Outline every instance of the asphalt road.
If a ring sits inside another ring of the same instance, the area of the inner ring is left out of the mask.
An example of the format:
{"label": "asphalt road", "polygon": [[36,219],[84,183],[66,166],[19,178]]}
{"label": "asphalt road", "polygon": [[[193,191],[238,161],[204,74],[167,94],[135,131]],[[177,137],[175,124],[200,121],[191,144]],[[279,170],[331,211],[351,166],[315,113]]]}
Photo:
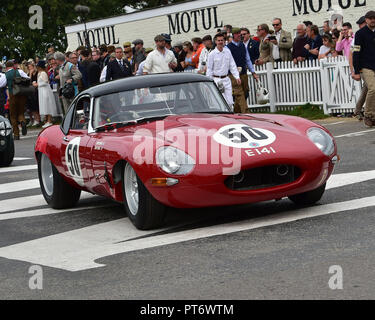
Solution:
{"label": "asphalt road", "polygon": [[[16,170],[11,172],[0,169],[0,299],[375,299],[375,203],[374,190],[375,168],[375,130],[366,128],[355,119],[337,119],[322,121],[336,137],[341,161],[336,167],[332,183],[319,203],[314,207],[301,210],[287,199],[243,206],[194,210],[169,210],[166,228],[149,232],[137,231],[130,223],[121,206],[105,199],[87,194],[74,210],[58,211],[50,209],[43,200],[37,182],[37,169],[23,166],[36,165],[33,155],[35,137],[28,136],[16,142],[16,159],[10,168]],[[339,273],[329,273],[330,266],[339,266],[342,271],[342,289],[332,290],[328,284],[331,278]],[[35,279],[34,268],[42,272],[42,289],[31,289],[30,285]]]}

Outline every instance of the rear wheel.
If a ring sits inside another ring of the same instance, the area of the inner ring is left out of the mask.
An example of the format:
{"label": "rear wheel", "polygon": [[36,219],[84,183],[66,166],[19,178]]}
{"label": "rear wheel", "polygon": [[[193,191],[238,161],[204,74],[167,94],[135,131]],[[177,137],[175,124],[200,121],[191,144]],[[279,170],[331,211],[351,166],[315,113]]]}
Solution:
{"label": "rear wheel", "polygon": [[153,229],[162,225],[165,217],[166,207],[153,198],[153,197],[146,188],[129,163],[127,163],[123,171],[123,191],[124,205],[129,218],[138,229],[143,230]]}
{"label": "rear wheel", "polygon": [[46,155],[42,153],[38,155],[38,174],[42,193],[46,201],[52,208],[59,209],[70,208],[74,206],[78,201],[80,197],[81,191],[75,188],[66,182]]}
{"label": "rear wheel", "polygon": [[0,154],[0,167],[4,167],[8,166],[12,163],[14,156],[15,150],[14,146],[14,142],[12,134],[8,137],[10,137],[7,143],[9,143],[8,147],[2,152]]}
{"label": "rear wheel", "polygon": [[303,193],[291,196],[289,196],[289,199],[295,203],[295,204],[304,206],[311,205],[315,203],[320,200],[323,195],[325,190],[326,184],[324,184],[316,189]]}

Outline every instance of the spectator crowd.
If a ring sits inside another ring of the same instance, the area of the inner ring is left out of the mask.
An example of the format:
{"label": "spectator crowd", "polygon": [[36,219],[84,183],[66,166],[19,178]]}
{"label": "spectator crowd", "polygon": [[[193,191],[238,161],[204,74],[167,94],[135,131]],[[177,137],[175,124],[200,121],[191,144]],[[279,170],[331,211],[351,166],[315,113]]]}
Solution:
{"label": "spectator crowd", "polygon": [[[248,71],[258,80],[254,67],[271,62],[293,61],[297,65],[300,61],[322,59],[329,57],[344,56],[349,60],[354,79],[359,81],[358,75],[361,65],[372,70],[372,64],[353,62],[353,52],[364,50],[360,44],[355,42],[355,35],[349,22],[345,22],[341,26],[332,28],[329,21],[325,21],[322,29],[308,20],[296,26],[296,35],[293,39],[292,33],[283,29],[282,19],[276,17],[272,22],[272,30],[268,24],[259,24],[253,36],[247,27],[237,28],[227,24],[222,30],[218,30],[214,36],[195,37],[189,41],[172,43],[170,34],[159,34],[154,39],[156,48],[145,48],[141,39],[123,43],[122,47],[101,45],[88,48],[82,45],[72,52],[56,52],[53,47],[48,48],[45,59],[37,57],[22,61],[9,60],[0,66],[0,114],[9,114],[13,127],[15,140],[20,138],[20,128],[23,135],[27,135],[27,127],[51,126],[55,118],[65,114],[71,102],[78,93],[99,83],[127,77],[157,73],[176,72],[197,72],[211,77],[221,90],[228,104],[233,106],[235,112],[247,112],[246,98],[249,96]],[[356,107],[356,115],[361,116],[364,102],[374,109],[373,103],[374,89],[366,80],[361,98],[362,105]],[[29,79],[29,85],[35,89],[25,95],[14,94],[17,78]],[[360,29],[367,27],[371,29],[375,16],[374,11],[370,11],[356,22]],[[375,112],[365,111],[365,118],[369,126],[375,125]],[[30,121],[26,124],[25,111],[29,116]],[[357,59],[364,59],[361,54],[357,55]]]}

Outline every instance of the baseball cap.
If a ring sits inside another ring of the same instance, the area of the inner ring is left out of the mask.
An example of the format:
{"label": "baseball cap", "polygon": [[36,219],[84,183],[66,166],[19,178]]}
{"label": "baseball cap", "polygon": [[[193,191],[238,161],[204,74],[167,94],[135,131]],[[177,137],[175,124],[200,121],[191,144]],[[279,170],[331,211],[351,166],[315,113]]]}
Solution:
{"label": "baseball cap", "polygon": [[240,33],[241,29],[237,27],[233,27],[232,30],[232,34],[235,34]]}
{"label": "baseball cap", "polygon": [[123,47],[131,47],[131,42],[124,42],[123,45]]}
{"label": "baseball cap", "polygon": [[372,11],[368,11],[365,16],[366,19],[369,18],[375,17],[375,11],[371,10]]}
{"label": "baseball cap", "polygon": [[359,25],[364,23],[365,21],[365,16],[361,16],[357,21],[357,22],[355,23]]}
{"label": "baseball cap", "polygon": [[149,53],[153,51],[153,48],[146,48],[145,51],[145,53]]}
{"label": "baseball cap", "polygon": [[171,41],[171,36],[169,34],[163,33],[160,35],[163,36],[165,41],[167,42],[171,42],[172,40]]}

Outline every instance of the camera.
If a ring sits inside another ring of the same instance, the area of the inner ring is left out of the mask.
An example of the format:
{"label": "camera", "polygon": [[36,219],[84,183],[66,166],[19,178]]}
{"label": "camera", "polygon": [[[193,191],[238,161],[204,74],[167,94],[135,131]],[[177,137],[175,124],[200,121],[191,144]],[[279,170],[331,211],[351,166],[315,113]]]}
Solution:
{"label": "camera", "polygon": [[268,39],[271,40],[276,40],[276,36],[269,36]]}

